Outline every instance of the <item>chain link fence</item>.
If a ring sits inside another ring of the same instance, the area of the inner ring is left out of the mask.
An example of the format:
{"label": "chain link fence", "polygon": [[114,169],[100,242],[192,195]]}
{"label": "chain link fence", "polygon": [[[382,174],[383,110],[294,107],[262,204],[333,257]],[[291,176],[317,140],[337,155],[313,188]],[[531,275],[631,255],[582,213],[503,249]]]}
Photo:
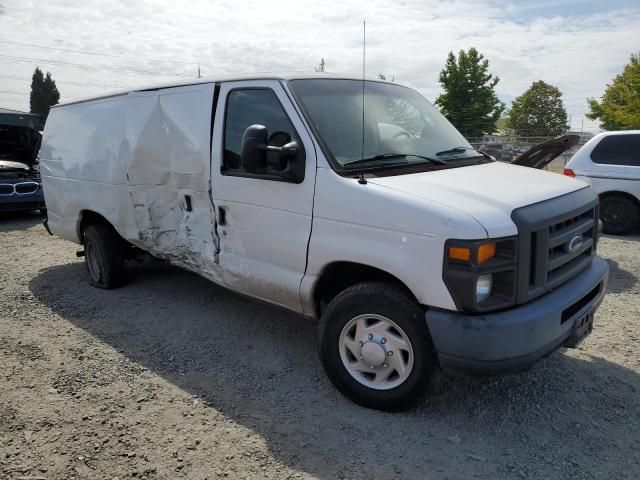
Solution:
{"label": "chain link fence", "polygon": [[[531,135],[486,135],[482,137],[472,137],[466,138],[473,147],[494,157],[499,161],[507,162],[511,162],[531,148],[548,140],[555,138],[555,136],[547,136]],[[574,134],[580,136],[580,140],[576,146],[566,151],[551,163],[548,169],[561,171],[564,165],[582,145],[583,145],[595,134],[590,132],[567,132],[564,134]]]}

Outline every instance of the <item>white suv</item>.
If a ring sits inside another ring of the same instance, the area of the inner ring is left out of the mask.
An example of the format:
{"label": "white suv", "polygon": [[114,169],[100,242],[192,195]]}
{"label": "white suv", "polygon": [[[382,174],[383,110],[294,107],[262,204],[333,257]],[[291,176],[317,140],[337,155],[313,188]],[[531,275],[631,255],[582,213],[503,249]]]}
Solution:
{"label": "white suv", "polygon": [[591,184],[593,188],[600,197],[600,217],[603,223],[604,232],[610,234],[625,234],[637,229],[640,224],[640,130],[620,131],[602,133],[589,140],[568,162],[564,171],[565,175],[578,178]]}

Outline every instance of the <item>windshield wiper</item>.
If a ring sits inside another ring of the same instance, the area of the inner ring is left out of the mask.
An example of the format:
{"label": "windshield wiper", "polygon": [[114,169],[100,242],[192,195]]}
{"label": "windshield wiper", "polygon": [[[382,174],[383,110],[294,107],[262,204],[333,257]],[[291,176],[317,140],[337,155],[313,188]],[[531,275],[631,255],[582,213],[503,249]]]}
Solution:
{"label": "windshield wiper", "polygon": [[442,165],[446,165],[448,163],[443,160],[415,154],[393,153],[384,153],[373,156],[360,159],[352,160],[343,164],[343,166],[358,164],[362,163],[366,163],[377,160],[411,157],[416,157],[434,164]]}
{"label": "windshield wiper", "polygon": [[439,156],[450,154],[460,153],[471,150],[476,152],[488,159],[493,160],[495,159],[484,152],[478,150],[472,147],[460,146],[438,152],[434,155]]}

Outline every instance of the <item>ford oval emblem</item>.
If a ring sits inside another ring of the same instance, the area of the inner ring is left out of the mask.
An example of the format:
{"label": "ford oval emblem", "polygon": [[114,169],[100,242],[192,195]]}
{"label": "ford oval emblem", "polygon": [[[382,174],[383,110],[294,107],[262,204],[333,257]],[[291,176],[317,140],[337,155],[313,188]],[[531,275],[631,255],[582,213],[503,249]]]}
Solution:
{"label": "ford oval emblem", "polygon": [[584,240],[582,235],[576,235],[568,242],[567,247],[569,252],[574,253],[580,249],[580,248],[583,244]]}

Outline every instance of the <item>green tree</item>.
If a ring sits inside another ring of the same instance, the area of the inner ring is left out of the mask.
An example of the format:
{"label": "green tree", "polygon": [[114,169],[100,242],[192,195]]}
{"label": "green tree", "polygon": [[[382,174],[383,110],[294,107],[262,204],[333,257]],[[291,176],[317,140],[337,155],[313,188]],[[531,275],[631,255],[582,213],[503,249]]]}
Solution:
{"label": "green tree", "polygon": [[567,114],[563,104],[561,91],[556,87],[540,80],[535,82],[521,95],[515,99],[509,112],[508,127],[514,129],[517,135],[538,136],[555,136],[564,133],[567,129]]}
{"label": "green tree", "polygon": [[624,67],[623,72],[615,77],[610,85],[609,83],[600,101],[591,98],[587,100],[591,111],[586,116],[593,120],[600,120],[602,129],[610,130],[640,129],[640,56],[631,54],[630,62]]}
{"label": "green tree", "polygon": [[476,137],[496,131],[496,123],[505,109],[505,105],[497,97],[494,89],[499,81],[498,77],[488,73],[489,61],[473,47],[466,52],[462,49],[457,57],[450,51],[444,68],[440,73],[439,80],[445,92],[436,98],[436,103],[445,117],[466,137]]}
{"label": "green tree", "polygon": [[59,102],[60,94],[56,85],[49,71],[45,76],[41,70],[36,67],[32,79],[30,99],[30,112],[40,114],[45,122],[51,106],[55,105]]}

